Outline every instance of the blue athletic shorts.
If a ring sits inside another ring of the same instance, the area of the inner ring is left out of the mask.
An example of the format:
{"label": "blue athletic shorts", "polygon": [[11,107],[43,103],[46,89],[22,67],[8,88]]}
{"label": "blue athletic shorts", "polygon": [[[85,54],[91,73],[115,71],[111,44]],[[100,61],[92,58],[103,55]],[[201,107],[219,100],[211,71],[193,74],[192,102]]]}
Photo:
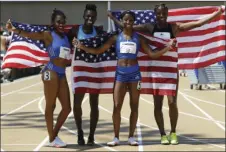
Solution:
{"label": "blue athletic shorts", "polygon": [[131,66],[128,67],[124,66],[117,66],[115,80],[121,82],[137,82],[141,80],[141,76],[140,69],[138,64]]}
{"label": "blue athletic shorts", "polygon": [[60,67],[55,65],[51,62],[48,62],[46,66],[43,68],[42,73],[46,71],[46,70],[50,70],[55,71],[60,79],[64,77],[65,75],[65,68]]}

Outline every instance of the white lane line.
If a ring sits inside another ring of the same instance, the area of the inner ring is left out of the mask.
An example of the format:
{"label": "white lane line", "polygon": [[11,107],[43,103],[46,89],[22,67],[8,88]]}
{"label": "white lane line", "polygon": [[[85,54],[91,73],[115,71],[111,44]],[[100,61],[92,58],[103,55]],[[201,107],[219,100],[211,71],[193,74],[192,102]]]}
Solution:
{"label": "white lane line", "polygon": [[183,93],[184,95],[188,97],[196,100],[202,102],[214,105],[219,106],[225,108],[225,105],[219,104],[213,102],[207,101],[197,98],[196,98],[185,93]]}
{"label": "white lane line", "polygon": [[32,76],[31,76],[18,79],[19,80],[14,80],[13,82],[7,83],[3,83],[0,85],[5,86],[13,84],[20,82],[22,82],[28,80],[29,80],[38,76],[40,76],[40,74]]}
{"label": "white lane line", "polygon": [[[195,115],[189,113],[181,112],[179,110],[179,113],[184,115],[193,117],[205,120],[211,121],[213,121],[208,118]],[[153,103],[147,100],[142,97],[140,97],[140,99],[152,105],[155,105]],[[225,122],[220,121],[216,120],[214,121],[220,123],[225,124]],[[164,106],[163,105],[163,109],[169,110],[169,108],[168,108]]]}
{"label": "white lane line", "polygon": [[[141,127],[139,123],[136,124],[137,130],[136,129],[137,133],[139,146],[138,147],[138,151],[144,151],[143,146],[142,138],[142,134]],[[140,122],[139,117],[138,118],[138,122]]]}
{"label": "white lane line", "polygon": [[[111,151],[118,151],[114,149],[99,143],[96,141],[95,140],[95,144],[96,144]],[[42,114],[44,115],[44,110],[42,109],[42,105],[41,107],[43,101],[44,97],[40,99],[39,102],[39,108]],[[32,151],[39,151],[39,149],[43,146],[44,146],[47,141],[43,140],[44,141],[37,146],[39,147],[37,147]],[[68,128],[64,126],[62,126],[62,128],[75,135],[77,135],[77,133],[75,131],[71,130]],[[85,102],[88,97],[87,97],[83,100],[83,104]],[[87,140],[88,138],[87,137],[83,137]],[[48,136],[46,137],[47,139],[48,141]],[[56,123],[56,121],[53,122]]]}
{"label": "white lane line", "polygon": [[[176,134],[179,136],[185,138],[189,140],[196,141],[202,143],[207,144],[220,148],[225,149],[225,146],[221,146],[214,144],[213,144],[199,140],[200,139],[196,139],[189,137],[181,135],[178,133]],[[140,122],[139,123],[140,125],[153,129],[158,130],[158,128],[150,126],[147,125]],[[103,110],[105,110],[103,111],[110,113],[108,114],[112,114],[112,112],[107,109],[106,109],[101,106],[98,107]],[[126,120],[129,121],[129,119],[125,117],[122,116],[120,117]]]}
{"label": "white lane line", "polygon": [[5,151],[2,149],[1,147],[1,151]]}
{"label": "white lane line", "polygon": [[25,104],[18,108],[13,110],[6,114],[2,116],[1,115],[1,119],[13,113],[14,113],[19,110],[33,103],[34,102],[38,101],[40,98],[40,97],[37,98]]}
{"label": "white lane line", "polygon": [[18,92],[18,94],[40,94],[45,92],[42,91],[26,91],[22,92]]}
{"label": "white lane line", "polygon": [[1,97],[3,97],[17,92],[30,88],[37,85],[41,84],[41,82],[37,83],[34,84],[20,89],[9,92],[1,95]]}
{"label": "white lane line", "polygon": [[32,151],[39,151],[40,148],[44,145],[45,145],[45,143],[49,140],[49,136],[47,136],[34,150]]}
{"label": "white lane line", "polygon": [[33,146],[38,144],[2,144],[0,145],[9,146]]}
{"label": "white lane line", "polygon": [[225,127],[223,126],[221,126],[223,125],[215,121],[215,119],[203,110],[188,98],[182,93],[183,92],[178,91],[179,93],[180,94],[190,103],[202,113],[213,122],[219,127],[223,130],[225,131]]}

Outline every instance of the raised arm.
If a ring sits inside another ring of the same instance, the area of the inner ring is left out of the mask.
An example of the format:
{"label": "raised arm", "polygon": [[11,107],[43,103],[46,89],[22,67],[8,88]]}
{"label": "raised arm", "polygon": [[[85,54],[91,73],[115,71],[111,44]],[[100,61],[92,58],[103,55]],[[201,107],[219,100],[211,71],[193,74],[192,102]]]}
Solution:
{"label": "raised arm", "polygon": [[141,37],[140,38],[141,46],[144,50],[147,55],[151,58],[155,59],[158,58],[168,51],[172,49],[172,46],[173,48],[176,44],[176,41],[172,39],[168,44],[167,46],[162,49],[156,50],[154,53],[152,50],[148,45],[148,43],[147,43],[145,38]]}
{"label": "raised arm", "polygon": [[96,54],[100,54],[104,52],[110,48],[113,44],[115,44],[117,36],[115,36],[117,35],[113,36],[107,40],[104,44],[97,48],[93,48],[87,47],[81,44],[78,39],[74,38],[73,40],[73,44],[74,46],[87,52],[87,53]]}
{"label": "raised arm", "polygon": [[220,6],[218,10],[207,17],[197,21],[194,21],[186,23],[176,23],[177,30],[178,32],[187,31],[197,27],[199,27],[207,23],[215,18],[219,16],[223,13],[223,8],[221,7]]}
{"label": "raised arm", "polygon": [[[133,25],[133,28],[135,31],[146,32],[152,33],[154,27],[153,24],[149,23],[147,23],[145,24]],[[108,17],[114,21],[114,23],[116,23],[119,27],[120,28],[122,29],[123,27],[123,23],[113,16],[111,12],[109,10],[108,13]]]}
{"label": "raised arm", "polygon": [[117,24],[119,27],[120,28],[122,29],[123,27],[123,23],[113,16],[111,12],[109,11],[108,10],[107,14],[110,19],[114,21],[113,22]]}
{"label": "raised arm", "polygon": [[52,37],[50,33],[51,32],[46,31],[40,32],[29,32],[19,29],[15,28],[12,24],[10,20],[9,19],[6,25],[6,28],[7,30],[15,33],[23,37],[27,37],[34,40],[40,40],[44,41],[45,45],[48,46],[52,41]]}

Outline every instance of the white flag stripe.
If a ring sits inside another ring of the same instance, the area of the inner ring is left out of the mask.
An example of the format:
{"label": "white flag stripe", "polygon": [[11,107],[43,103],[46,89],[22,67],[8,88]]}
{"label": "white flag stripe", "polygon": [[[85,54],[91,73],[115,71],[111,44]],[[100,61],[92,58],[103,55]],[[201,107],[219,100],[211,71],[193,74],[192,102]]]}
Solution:
{"label": "white flag stripe", "polygon": [[43,65],[43,63],[39,63],[31,61],[32,60],[28,60],[17,58],[8,58],[10,59],[6,59],[4,62],[4,64],[12,63],[16,63],[28,66],[29,67],[34,67],[38,66]]}
{"label": "white flag stripe", "polygon": [[206,45],[201,46],[197,47],[192,47],[180,48],[179,53],[190,53],[201,52],[205,50],[217,48],[215,47],[225,45],[225,40],[220,40],[215,42],[209,43]]}
{"label": "white flag stripe", "polygon": [[206,15],[200,14],[202,15],[199,14],[197,15],[187,15],[173,16],[168,16],[167,21],[169,22],[182,21],[186,20],[187,21],[199,20],[205,18],[206,18],[212,14],[204,14]]}
{"label": "white flag stripe", "polygon": [[225,27],[225,19],[222,19],[208,24],[206,24],[200,27],[195,28],[189,31],[195,31],[208,30],[209,28],[213,28],[217,27],[221,25],[224,25]]}
{"label": "white flag stripe", "polygon": [[[177,52],[173,52],[169,51],[164,54],[163,55],[163,56],[167,56],[177,58],[178,57],[178,53]],[[146,56],[146,54],[141,52],[139,52],[138,55],[138,57]],[[151,58],[150,59],[151,61]]]}
{"label": "white flag stripe", "polygon": [[99,73],[93,72],[86,72],[81,71],[77,72],[74,72],[72,73],[73,77],[83,77],[98,78],[107,78],[111,77],[109,78],[113,77],[114,79],[115,75],[115,71],[113,72],[104,72],[100,73],[99,71]]}
{"label": "white flag stripe", "polygon": [[188,42],[186,43],[190,42],[194,42],[195,39],[195,42],[200,41],[208,40],[209,39],[213,38],[217,36],[225,36],[225,30],[218,30],[220,31],[216,31],[212,33],[207,34],[206,33],[204,37],[203,35],[201,36],[186,36],[177,38],[177,40],[179,43],[184,42]]}
{"label": "white flag stripe", "polygon": [[163,72],[158,72],[154,71],[156,72],[141,72],[142,77],[147,77],[150,78],[148,77],[153,78],[168,78],[177,79],[177,73]]}
{"label": "white flag stripe", "polygon": [[177,62],[163,61],[159,61],[155,60],[157,61],[152,60],[150,61],[138,61],[140,66],[145,66],[149,67],[150,66],[165,67],[169,67],[176,68],[177,66]]}
{"label": "white flag stripe", "polygon": [[116,66],[117,65],[117,61],[116,60],[112,61],[113,60],[109,61],[104,61],[96,63],[90,63],[79,60],[73,60],[72,64],[73,62],[73,65],[79,66],[90,67],[96,68],[94,67],[101,67]]}
{"label": "white flag stripe", "polygon": [[[105,72],[101,73],[91,72],[85,72],[79,71],[81,72],[74,72],[72,73],[72,77],[83,77],[98,78],[114,78],[115,76],[115,72]],[[177,75],[176,73],[164,72],[141,72],[141,76],[143,77],[158,78],[170,78],[177,79]]]}
{"label": "white flag stripe", "polygon": [[226,53],[225,55],[225,50],[221,51],[220,51],[216,53],[206,55],[206,56],[194,58],[187,58],[182,60],[182,59],[177,62],[180,64],[190,64],[192,61],[195,65],[195,63],[199,63],[204,62],[209,60],[214,59],[218,57],[225,57]]}
{"label": "white flag stripe", "polygon": [[29,57],[31,57],[38,60],[44,60],[49,61],[49,57],[40,57],[33,54],[27,51],[14,49],[14,50],[7,52],[7,55],[17,55],[15,54],[25,55]]}
{"label": "white flag stripe", "polygon": [[176,88],[176,84],[161,83],[141,83],[141,87],[144,89],[145,88],[160,89],[173,90],[171,89],[175,90]]}
{"label": "white flag stripe", "polygon": [[[82,81],[78,82],[74,85],[74,88],[85,87],[87,88],[98,89],[96,88],[101,89],[111,89],[113,88],[113,84],[115,84],[111,82],[109,83],[97,83]],[[141,83],[143,90],[144,88],[159,89],[164,89],[169,90],[176,89],[176,85],[175,84],[159,83]]]}
{"label": "white flag stripe", "polygon": [[31,43],[24,42],[18,41],[20,42],[14,42],[10,44],[9,49],[14,46],[24,46],[30,48],[32,50],[39,51],[37,52],[47,53],[45,51],[40,49],[35,45]]}

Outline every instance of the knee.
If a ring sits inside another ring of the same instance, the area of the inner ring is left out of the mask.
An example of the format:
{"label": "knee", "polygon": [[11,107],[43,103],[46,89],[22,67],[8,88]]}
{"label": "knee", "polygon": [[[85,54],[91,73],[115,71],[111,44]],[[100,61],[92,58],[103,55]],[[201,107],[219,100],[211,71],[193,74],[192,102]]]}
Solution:
{"label": "knee", "polygon": [[46,104],[46,106],[45,111],[48,112],[53,112],[55,110],[56,106],[56,104]]}
{"label": "knee", "polygon": [[163,111],[162,110],[162,106],[159,104],[155,104],[154,109],[154,111],[159,112]]}
{"label": "knee", "polygon": [[169,100],[168,103],[169,108],[172,109],[173,107],[173,109],[177,108],[177,102],[174,100]]}
{"label": "knee", "polygon": [[131,112],[134,113],[138,113],[138,104],[132,104],[131,107]]}
{"label": "knee", "polygon": [[91,113],[98,113],[99,111],[98,105],[92,105],[91,108]]}
{"label": "knee", "polygon": [[61,110],[64,110],[62,111],[68,114],[71,112],[71,107],[69,106],[70,107],[65,107]]}
{"label": "knee", "polygon": [[113,115],[120,115],[121,111],[121,106],[117,105],[115,105],[113,111]]}
{"label": "knee", "polygon": [[73,109],[76,111],[81,109],[81,104],[79,104],[75,102],[74,103]]}

